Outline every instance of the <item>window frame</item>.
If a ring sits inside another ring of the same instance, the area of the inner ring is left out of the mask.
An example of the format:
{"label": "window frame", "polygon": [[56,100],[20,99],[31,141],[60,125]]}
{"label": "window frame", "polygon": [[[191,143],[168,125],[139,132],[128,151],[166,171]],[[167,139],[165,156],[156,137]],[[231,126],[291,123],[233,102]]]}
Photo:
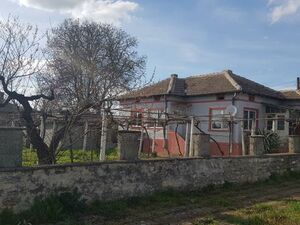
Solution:
{"label": "window frame", "polygon": [[223,111],[223,113],[219,115],[224,115],[224,116],[220,118],[225,118],[225,112],[224,114],[226,107],[211,107],[213,108],[209,108],[209,129],[207,130],[211,131],[224,132],[228,132],[229,130],[229,126],[227,123],[227,127],[224,127],[224,121],[223,123],[221,122],[222,123],[222,127],[220,128],[214,128],[212,127],[213,123],[213,111],[218,111],[216,110]]}
{"label": "window frame", "polygon": [[[243,112],[243,129],[246,131],[251,131],[252,129],[252,121],[250,126],[249,120],[250,121],[252,120],[249,117],[250,116],[250,112],[255,112],[256,127],[257,129],[259,125],[257,117],[258,119],[259,117],[259,110],[255,108],[244,107]],[[244,118],[245,112],[246,111],[248,111],[248,118],[247,119],[248,127],[246,130],[245,125],[246,119]]]}
{"label": "window frame", "polygon": [[[285,114],[276,114],[276,121],[277,119],[276,127],[276,131],[285,131],[286,130],[286,126],[285,121],[286,123],[285,118]],[[283,129],[278,129],[278,126],[280,121],[283,122]],[[281,119],[279,119],[279,117],[284,117]]]}
{"label": "window frame", "polygon": [[[140,124],[137,123],[137,122],[133,122],[131,125],[132,128],[140,128],[142,126],[142,122],[144,117],[143,112],[144,114],[144,110],[142,109],[132,109],[131,111],[130,118],[131,116],[132,120],[134,120],[138,121],[136,120],[140,119]],[[140,118],[134,116],[137,114],[142,116]]]}

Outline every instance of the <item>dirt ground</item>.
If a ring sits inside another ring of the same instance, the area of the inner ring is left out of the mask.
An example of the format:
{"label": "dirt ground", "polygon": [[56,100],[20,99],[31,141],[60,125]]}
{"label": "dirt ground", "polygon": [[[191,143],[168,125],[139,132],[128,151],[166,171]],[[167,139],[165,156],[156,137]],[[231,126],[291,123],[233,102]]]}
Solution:
{"label": "dirt ground", "polygon": [[[295,180],[272,184],[243,185],[239,187],[213,191],[201,196],[194,197],[190,196],[182,202],[182,206],[174,203],[174,207],[171,203],[165,204],[162,200],[161,204],[157,204],[154,208],[142,207],[133,209],[129,214],[118,219],[114,218],[108,219],[104,219],[98,216],[90,216],[86,218],[82,218],[82,224],[86,224],[99,225],[101,224],[114,225],[120,224],[127,225],[205,225],[203,224],[212,225],[218,224],[222,225],[233,224],[247,225],[266,224],[263,222],[250,222],[244,218],[237,219],[233,219],[233,215],[237,212],[243,210],[247,216],[247,210],[257,204],[267,204],[271,202],[280,202],[293,199],[300,200],[300,180]],[[285,222],[281,225],[290,224],[300,224],[299,222],[291,223]],[[271,222],[267,224],[278,224]],[[300,207],[299,209],[299,218],[300,216]],[[281,215],[275,215],[281,218]]]}

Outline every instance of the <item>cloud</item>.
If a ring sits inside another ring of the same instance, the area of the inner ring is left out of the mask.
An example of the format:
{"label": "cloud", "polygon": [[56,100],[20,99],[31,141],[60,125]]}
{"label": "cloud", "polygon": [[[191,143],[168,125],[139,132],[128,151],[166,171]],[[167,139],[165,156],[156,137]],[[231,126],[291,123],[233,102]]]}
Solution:
{"label": "cloud", "polygon": [[139,5],[133,1],[127,0],[18,0],[20,5],[41,10],[53,12],[56,11],[70,16],[74,18],[85,19],[100,22],[112,23],[116,25],[120,25],[123,21],[130,21],[133,12],[136,11]]}
{"label": "cloud", "polygon": [[278,22],[285,17],[293,15],[299,12],[300,8],[300,0],[269,0],[268,3],[269,7],[271,7],[271,11],[270,16],[271,22],[274,23]]}

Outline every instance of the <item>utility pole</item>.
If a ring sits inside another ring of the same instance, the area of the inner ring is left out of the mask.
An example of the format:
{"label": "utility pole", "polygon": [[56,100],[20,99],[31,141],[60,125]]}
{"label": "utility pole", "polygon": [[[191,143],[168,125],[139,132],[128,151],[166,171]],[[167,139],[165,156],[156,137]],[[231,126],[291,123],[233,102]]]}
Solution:
{"label": "utility pole", "polygon": [[194,117],[191,117],[191,121],[190,134],[190,141],[189,152],[189,156],[192,157],[194,156],[193,147],[193,141],[194,125]]}
{"label": "utility pole", "polygon": [[107,134],[107,120],[105,111],[105,107],[103,107],[102,114],[102,120],[101,137],[101,142],[99,158],[100,161],[105,161],[106,144]]}

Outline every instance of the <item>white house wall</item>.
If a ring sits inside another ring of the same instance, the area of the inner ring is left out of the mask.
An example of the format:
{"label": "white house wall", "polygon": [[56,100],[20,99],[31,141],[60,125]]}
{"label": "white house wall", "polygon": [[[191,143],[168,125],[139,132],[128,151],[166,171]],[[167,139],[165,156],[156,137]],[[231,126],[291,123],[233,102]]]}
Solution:
{"label": "white house wall", "polygon": [[[200,121],[200,127],[204,132],[208,133],[219,142],[228,143],[229,137],[229,131],[218,131],[210,129],[210,109],[225,108],[229,105],[231,105],[234,94],[232,92],[224,95],[224,100],[216,100],[216,95],[198,96],[183,97],[175,96],[167,96],[167,112],[173,115],[174,114],[197,117]],[[254,101],[249,101],[249,94],[240,93],[235,96],[234,105],[238,108],[236,118],[238,123],[234,125],[233,135],[233,143],[241,143],[241,126],[245,107],[246,108],[257,110],[259,119],[258,126],[259,129],[264,129],[266,124],[266,105],[268,104],[278,106],[283,106],[283,101],[256,95]],[[121,106],[125,109],[130,110],[137,109],[150,110],[148,109],[155,110],[164,111],[165,107],[165,102],[162,96],[159,101],[156,99],[151,97],[142,99],[140,101],[130,100],[121,103]],[[179,134],[184,138],[186,129],[185,125],[179,125],[178,130]],[[174,130],[177,125],[168,125],[169,129]],[[162,136],[162,132],[156,134],[158,138]],[[288,128],[283,136],[288,136]],[[126,111],[125,115],[130,115],[130,113]],[[148,135],[152,136],[151,131]],[[287,123],[285,127],[289,127]],[[196,128],[194,132],[198,132]]]}

